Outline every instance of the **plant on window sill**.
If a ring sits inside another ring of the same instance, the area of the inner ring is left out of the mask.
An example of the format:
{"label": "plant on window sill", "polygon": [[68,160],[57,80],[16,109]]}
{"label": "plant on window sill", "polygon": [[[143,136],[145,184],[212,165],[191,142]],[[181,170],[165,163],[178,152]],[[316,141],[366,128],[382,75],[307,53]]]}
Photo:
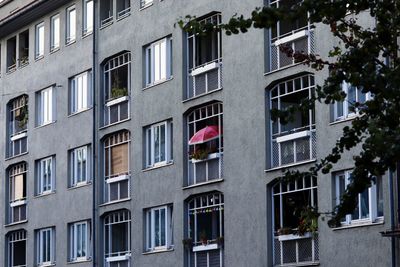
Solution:
{"label": "plant on window sill", "polygon": [[21,111],[19,115],[14,118],[18,121],[18,125],[20,128],[24,128],[27,125],[29,116],[28,111],[27,105],[25,105],[25,106],[21,108]]}
{"label": "plant on window sill", "polygon": [[301,212],[299,225],[297,231],[297,233],[301,236],[308,232],[314,234],[318,231],[318,220],[319,214],[315,208],[313,207],[308,206],[303,208]]}
{"label": "plant on window sill", "polygon": [[126,96],[128,95],[128,91],[127,88],[113,87],[111,90],[111,95],[112,99],[116,99],[121,97]]}

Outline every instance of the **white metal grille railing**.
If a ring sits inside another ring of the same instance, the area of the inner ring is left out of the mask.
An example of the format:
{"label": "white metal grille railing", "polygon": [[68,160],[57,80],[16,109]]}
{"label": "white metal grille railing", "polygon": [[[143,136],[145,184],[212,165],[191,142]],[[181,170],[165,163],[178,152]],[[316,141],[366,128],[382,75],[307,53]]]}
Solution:
{"label": "white metal grille railing", "polygon": [[292,266],[296,264],[300,265],[315,264],[319,261],[319,255],[318,234],[312,234],[314,235],[300,237],[297,239],[292,239],[280,241],[278,237],[274,237],[274,266],[283,266],[288,265]]}
{"label": "white metal grille railing", "polygon": [[[193,69],[189,73],[189,83],[187,95],[187,98],[191,98],[222,88],[222,59],[217,59],[213,61],[202,65]],[[205,68],[212,65],[211,69],[198,74],[194,72],[196,69]]]}

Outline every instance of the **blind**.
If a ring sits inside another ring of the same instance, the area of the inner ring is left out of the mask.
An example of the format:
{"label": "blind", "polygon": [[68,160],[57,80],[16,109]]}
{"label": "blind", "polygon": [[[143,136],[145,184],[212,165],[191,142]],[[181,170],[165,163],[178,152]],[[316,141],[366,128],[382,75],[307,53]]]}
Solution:
{"label": "blind", "polygon": [[117,145],[111,148],[111,175],[114,175],[128,172],[128,143],[124,143],[126,144]]}
{"label": "blind", "polygon": [[24,198],[24,179],[22,174],[14,177],[15,184],[14,187],[14,199],[12,200],[19,200]]}

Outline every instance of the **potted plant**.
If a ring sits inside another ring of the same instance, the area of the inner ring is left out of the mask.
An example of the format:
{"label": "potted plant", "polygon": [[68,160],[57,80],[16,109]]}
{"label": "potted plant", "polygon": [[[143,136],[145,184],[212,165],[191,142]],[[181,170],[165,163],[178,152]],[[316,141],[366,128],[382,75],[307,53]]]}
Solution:
{"label": "potted plant", "polygon": [[318,230],[318,220],[319,214],[315,208],[314,207],[306,206],[301,211],[300,215],[300,219],[297,234],[298,232],[298,235],[302,236],[306,233],[310,233],[315,234]]}
{"label": "potted plant", "polygon": [[123,87],[112,87],[111,92],[111,97],[115,99],[115,98],[119,98],[125,96],[127,96],[128,92],[127,93],[127,88]]}
{"label": "potted plant", "polygon": [[283,227],[279,229],[278,228],[277,234],[280,235],[286,235],[293,234],[294,232],[292,228],[288,227]]}
{"label": "potted plant", "polygon": [[199,160],[203,160],[207,158],[208,154],[209,154],[207,149],[196,149],[193,153],[189,155],[190,159]]}
{"label": "potted plant", "polygon": [[29,116],[28,111],[27,99],[25,99],[25,105],[19,109],[19,114],[15,116],[15,118],[18,122],[18,125],[20,128],[24,128],[26,125],[28,121]]}
{"label": "potted plant", "polygon": [[203,245],[207,245],[208,243],[208,239],[207,234],[205,230],[204,230],[200,232],[199,237],[200,240]]}
{"label": "potted plant", "polygon": [[184,239],[183,238],[182,243],[184,247],[185,248],[191,250],[193,246],[193,240],[190,238],[186,238],[188,239]]}

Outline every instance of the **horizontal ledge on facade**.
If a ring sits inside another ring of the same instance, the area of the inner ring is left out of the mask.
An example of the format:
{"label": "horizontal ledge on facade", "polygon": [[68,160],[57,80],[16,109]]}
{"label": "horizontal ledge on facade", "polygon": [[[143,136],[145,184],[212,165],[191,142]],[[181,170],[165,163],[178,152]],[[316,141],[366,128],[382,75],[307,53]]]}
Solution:
{"label": "horizontal ledge on facade", "polygon": [[299,267],[303,266],[305,267],[314,266],[318,266],[321,264],[318,262],[301,262],[297,263],[295,263],[281,264],[276,266],[283,267]]}
{"label": "horizontal ledge on facade", "polygon": [[23,153],[9,157],[7,157],[6,156],[5,161],[8,161],[19,157],[25,155],[26,155],[30,152],[25,152]]}
{"label": "horizontal ledge on facade", "polygon": [[58,121],[56,120],[40,125],[37,126],[33,129],[38,129],[51,125],[56,123]]}
{"label": "horizontal ledge on facade", "polygon": [[58,47],[50,50],[50,54],[53,54],[57,52],[58,51],[60,51],[60,47],[58,45]]}
{"label": "horizontal ledge on facade", "polygon": [[80,114],[90,110],[92,109],[92,107],[88,107],[88,108],[83,109],[75,112],[68,115],[67,118],[73,117]]}
{"label": "horizontal ledge on facade", "polygon": [[40,198],[55,194],[56,192],[56,190],[52,190],[54,191],[46,192],[39,194],[35,195],[34,198]]}
{"label": "horizontal ledge on facade", "polygon": [[182,187],[183,190],[189,189],[193,188],[207,185],[217,183],[223,182],[225,180],[222,178],[218,179],[216,179],[200,183],[198,183],[191,185]]}
{"label": "horizontal ledge on facade", "polygon": [[10,207],[16,207],[21,206],[27,204],[27,200],[25,199],[21,200],[18,200],[11,203],[10,202]]}
{"label": "horizontal ledge on facade", "polygon": [[345,123],[353,120],[358,116],[356,115],[352,116],[349,116],[345,118],[334,121],[329,123],[329,126],[336,125],[336,124]]}
{"label": "horizontal ledge on facade", "polygon": [[92,185],[92,182],[90,181],[86,182],[84,182],[76,184],[77,185],[72,185],[67,188],[67,190],[72,190],[80,188],[87,186]]}
{"label": "horizontal ledge on facade", "polygon": [[304,131],[298,132],[290,134],[287,134],[276,138],[276,142],[278,143],[287,142],[285,141],[290,141],[302,138],[307,137],[311,135],[311,131],[310,130],[306,130]]}
{"label": "horizontal ledge on facade", "polygon": [[25,137],[27,137],[27,133],[26,131],[21,133],[20,133],[12,136],[10,139],[11,141],[15,141],[21,139]]}
{"label": "horizontal ledge on facade", "polygon": [[119,97],[115,99],[110,100],[106,102],[106,106],[108,107],[119,104],[120,103],[124,102],[129,100],[129,96],[121,96],[123,97]]}
{"label": "horizontal ledge on facade", "polygon": [[190,98],[183,100],[182,103],[184,103],[200,98],[204,96],[209,95],[220,91],[224,88],[222,87],[220,88],[218,88],[211,91],[205,92],[207,93],[200,94]]}
{"label": "horizontal ledge on facade", "polygon": [[169,81],[174,80],[172,79],[174,78],[172,74],[169,78],[165,79],[162,80],[151,84],[147,85],[141,89],[143,90],[141,91],[144,91],[148,89],[152,88],[165,83]]}
{"label": "horizontal ledge on facade", "polygon": [[332,228],[333,231],[337,231],[342,230],[356,228],[362,227],[375,226],[382,225],[385,223],[384,218],[378,218],[375,222],[369,221],[357,223],[347,225],[343,225],[338,227]]}
{"label": "horizontal ledge on facade", "polygon": [[85,33],[86,32],[82,33],[82,39],[84,39],[92,35],[93,35],[93,30],[92,30],[90,31],[89,31]]}
{"label": "horizontal ledge on facade", "polygon": [[107,18],[111,20],[101,25],[99,29],[101,30],[108,27],[113,24],[113,17],[109,17],[111,18]]}
{"label": "horizontal ledge on facade", "polygon": [[309,33],[308,34],[308,30],[304,29],[305,30],[302,30],[287,36],[279,39],[276,41],[274,43],[275,46],[280,46],[278,45],[284,44],[295,41],[304,37],[307,37]]}
{"label": "horizontal ledge on facade", "polygon": [[132,119],[130,117],[128,118],[123,120],[110,124],[99,127],[98,131],[99,130],[101,130],[114,126],[128,121]]}
{"label": "horizontal ledge on facade", "polygon": [[219,245],[216,243],[214,244],[198,245],[193,247],[192,250],[194,252],[199,252],[204,251],[215,250],[219,249]]}
{"label": "horizontal ledge on facade", "polygon": [[127,180],[131,177],[130,176],[129,174],[124,174],[122,175],[118,175],[118,176],[106,179],[106,183],[108,184],[117,182]]}
{"label": "horizontal ledge on facade", "polygon": [[117,256],[107,257],[106,260],[108,262],[115,262],[129,260],[131,258],[131,254],[130,253],[126,253],[128,254]]}
{"label": "horizontal ledge on facade", "polygon": [[303,161],[290,164],[280,166],[269,169],[264,170],[265,173],[272,172],[278,170],[289,168],[296,166],[303,165],[314,162],[316,162],[316,159],[310,159],[312,160]]}
{"label": "horizontal ledge on facade", "polygon": [[142,11],[152,6],[153,6],[154,3],[152,2],[142,7],[140,7],[139,11]]}
{"label": "horizontal ledge on facade", "polygon": [[219,68],[219,67],[221,63],[213,62],[211,62],[201,67],[195,68],[195,69],[191,71],[190,75],[194,77],[195,76],[208,72],[215,69]]}
{"label": "horizontal ledge on facade", "polygon": [[170,166],[174,164],[174,163],[173,159],[172,161],[162,164],[150,167],[148,167],[144,169],[142,169],[142,172],[145,172],[161,168]]}
{"label": "horizontal ledge on facade", "polygon": [[123,203],[124,202],[128,202],[132,200],[130,197],[129,198],[118,200],[108,202],[100,204],[99,207],[103,207],[115,204]]}
{"label": "horizontal ledge on facade", "polygon": [[175,251],[174,250],[174,247],[173,246],[170,248],[164,249],[154,250],[143,252],[142,255],[150,255],[162,253]]}
{"label": "horizontal ledge on facade", "polygon": [[66,47],[70,46],[76,43],[76,39],[69,41],[66,42],[65,47]]}
{"label": "horizontal ledge on facade", "polygon": [[91,262],[92,260],[90,257],[86,259],[82,259],[73,261],[68,261],[67,264],[69,265],[82,263]]}
{"label": "horizontal ledge on facade", "polygon": [[130,16],[131,15],[131,11],[128,12],[122,15],[118,16],[116,20],[117,22],[122,20]]}
{"label": "horizontal ledge on facade", "polygon": [[7,224],[4,225],[4,227],[11,227],[16,225],[23,224],[28,222],[27,218],[26,220],[24,220],[20,221]]}

